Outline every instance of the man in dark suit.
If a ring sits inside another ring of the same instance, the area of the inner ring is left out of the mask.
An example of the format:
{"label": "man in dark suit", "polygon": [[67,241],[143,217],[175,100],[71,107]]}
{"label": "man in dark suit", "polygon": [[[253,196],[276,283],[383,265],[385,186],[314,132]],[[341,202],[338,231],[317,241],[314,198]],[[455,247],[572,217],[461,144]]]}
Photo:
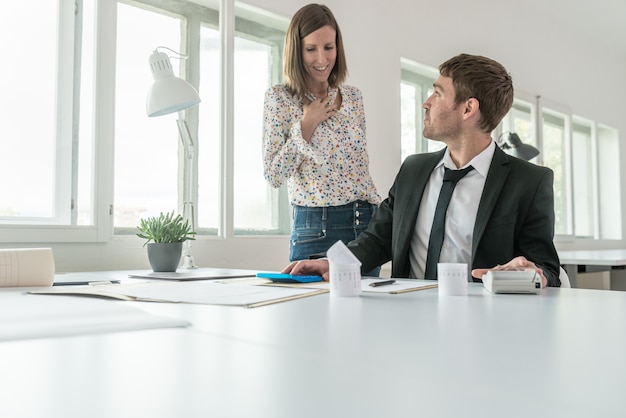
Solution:
{"label": "man in dark suit", "polygon": [[[447,147],[439,152],[411,155],[402,165],[388,196],[381,204],[367,229],[348,246],[362,263],[362,272],[392,260],[392,277],[437,278],[430,259],[434,248],[439,262],[464,262],[472,267],[472,277],[479,278],[489,269],[536,268],[545,286],[560,286],[558,255],[553,244],[554,224],[553,172],[548,168],[538,166],[507,155],[493,141],[491,133],[510,109],[514,95],[511,77],[502,65],[486,57],[462,54],[443,63],[432,94],[425,103],[424,137],[445,143]],[[293,262],[283,270],[293,274],[320,274],[328,281],[328,263],[324,259]],[[462,173],[453,190],[449,205],[441,210],[438,206],[440,191],[450,172]],[[443,214],[444,237],[443,244],[433,245],[435,211]]]}

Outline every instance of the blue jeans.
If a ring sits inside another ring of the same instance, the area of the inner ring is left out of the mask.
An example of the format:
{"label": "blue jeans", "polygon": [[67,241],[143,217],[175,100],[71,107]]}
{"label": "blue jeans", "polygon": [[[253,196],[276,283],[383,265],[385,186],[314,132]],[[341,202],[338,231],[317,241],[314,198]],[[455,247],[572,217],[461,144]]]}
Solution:
{"label": "blue jeans", "polygon": [[[340,240],[346,244],[356,238],[360,233],[366,229],[378,206],[364,201],[357,201],[342,206],[324,207],[313,207],[293,206],[293,224],[290,242],[290,261],[308,259],[320,253],[324,253],[334,244]],[[380,272],[380,266],[363,275],[378,277]]]}

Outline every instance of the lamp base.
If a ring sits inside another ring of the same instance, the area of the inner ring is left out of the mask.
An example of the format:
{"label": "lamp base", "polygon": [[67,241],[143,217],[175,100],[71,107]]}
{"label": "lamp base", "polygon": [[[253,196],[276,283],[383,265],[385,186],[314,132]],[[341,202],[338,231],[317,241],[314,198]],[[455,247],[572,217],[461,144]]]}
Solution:
{"label": "lamp base", "polygon": [[183,254],[183,261],[180,267],[184,269],[194,269],[198,268],[196,264],[193,256],[189,254],[185,254],[184,256]]}

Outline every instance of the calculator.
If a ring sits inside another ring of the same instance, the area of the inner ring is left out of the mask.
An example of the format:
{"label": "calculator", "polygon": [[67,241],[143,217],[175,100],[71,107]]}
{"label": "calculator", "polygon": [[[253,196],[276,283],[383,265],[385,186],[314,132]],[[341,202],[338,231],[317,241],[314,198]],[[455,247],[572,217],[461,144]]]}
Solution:
{"label": "calculator", "polygon": [[322,276],[310,275],[295,275],[283,273],[271,273],[261,272],[256,274],[256,277],[269,279],[273,282],[278,283],[305,283],[318,282],[323,280]]}

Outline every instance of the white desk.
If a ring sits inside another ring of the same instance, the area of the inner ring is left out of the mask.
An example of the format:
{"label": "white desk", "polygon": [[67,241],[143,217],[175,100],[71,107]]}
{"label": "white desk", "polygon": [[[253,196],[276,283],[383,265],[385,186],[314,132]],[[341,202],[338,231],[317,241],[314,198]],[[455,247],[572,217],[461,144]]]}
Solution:
{"label": "white desk", "polygon": [[578,270],[578,266],[585,266],[586,270],[590,272],[597,271],[609,271],[613,267],[626,266],[626,250],[615,249],[609,250],[584,250],[560,251],[559,256],[560,260],[568,274],[572,287],[576,287]]}
{"label": "white desk", "polygon": [[175,273],[156,273],[146,270],[109,271],[87,272],[77,272],[58,274],[55,277],[55,285],[61,285],[71,283],[84,283],[102,281],[129,282],[143,281],[145,279],[155,275],[155,279],[159,277],[173,277],[180,276],[182,281],[186,276],[190,279],[194,279],[193,276],[209,279],[242,278],[251,277],[255,277],[257,270],[216,268],[208,268],[207,267],[194,269],[180,269]]}
{"label": "white desk", "polygon": [[[191,328],[142,331],[0,343],[0,417],[124,418],[257,417],[280,418],[361,417],[570,417],[623,417],[626,410],[626,293],[578,289],[544,289],[542,295],[491,295],[478,284],[470,284],[470,296],[439,298],[436,289],[397,295],[366,294],[358,298],[332,298],[327,294],[253,309],[199,305],[120,302],[154,313],[187,319],[194,324]],[[70,305],[74,299],[63,297]]]}

